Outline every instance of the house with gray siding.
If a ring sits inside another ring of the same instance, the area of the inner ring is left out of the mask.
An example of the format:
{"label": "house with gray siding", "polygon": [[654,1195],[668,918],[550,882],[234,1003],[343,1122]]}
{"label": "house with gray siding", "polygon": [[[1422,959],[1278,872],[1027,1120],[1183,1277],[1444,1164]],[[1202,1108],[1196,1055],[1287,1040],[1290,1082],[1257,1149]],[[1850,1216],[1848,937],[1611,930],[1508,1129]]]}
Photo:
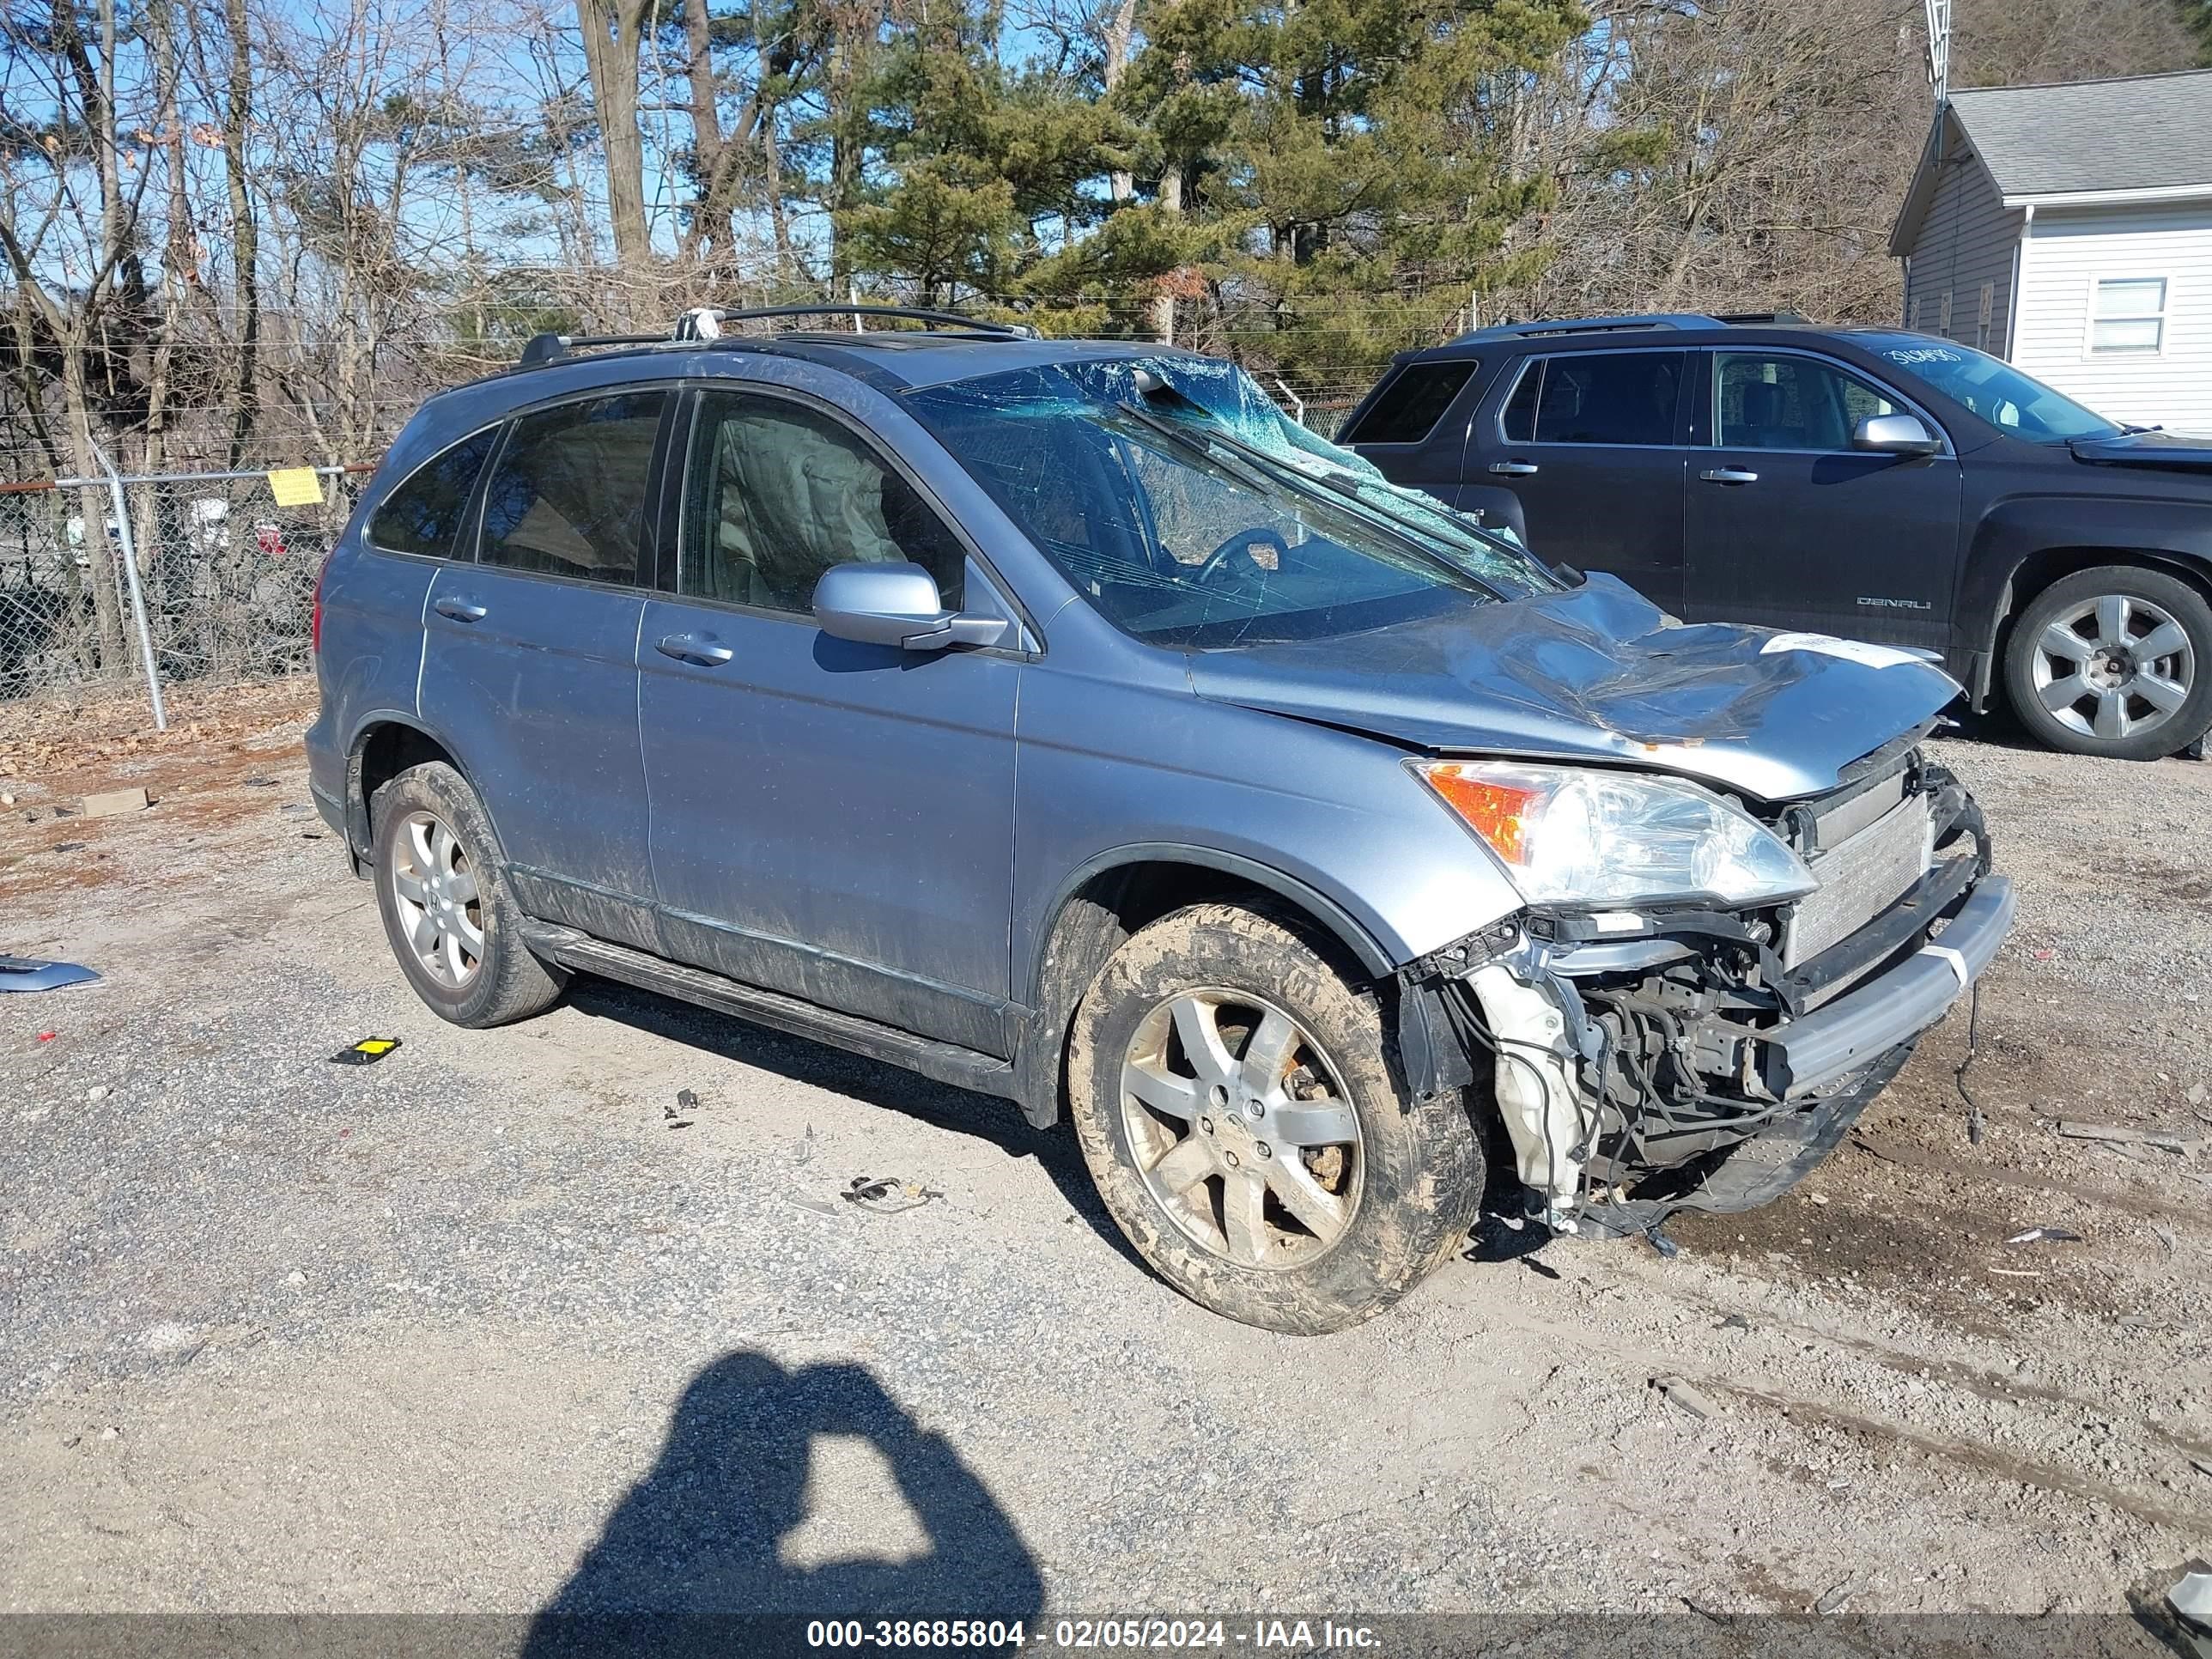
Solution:
{"label": "house with gray siding", "polygon": [[1993,352],[2112,420],[2212,433],[2212,70],[2065,84],[1956,90],[1937,112],[1891,240],[1891,252],[1905,262],[1904,323],[1907,327]]}

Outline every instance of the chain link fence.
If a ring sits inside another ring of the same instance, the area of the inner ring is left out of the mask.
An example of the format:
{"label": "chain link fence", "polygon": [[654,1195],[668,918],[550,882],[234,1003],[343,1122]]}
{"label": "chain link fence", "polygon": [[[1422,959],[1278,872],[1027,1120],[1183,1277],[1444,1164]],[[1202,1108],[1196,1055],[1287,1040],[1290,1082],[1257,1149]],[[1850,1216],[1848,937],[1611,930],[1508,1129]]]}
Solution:
{"label": "chain link fence", "polygon": [[276,678],[308,667],[313,591],[324,556],[342,531],[366,467],[297,469],[298,504],[283,503],[268,472],[171,474],[0,486],[0,701],[145,684],[149,668],[156,684]]}

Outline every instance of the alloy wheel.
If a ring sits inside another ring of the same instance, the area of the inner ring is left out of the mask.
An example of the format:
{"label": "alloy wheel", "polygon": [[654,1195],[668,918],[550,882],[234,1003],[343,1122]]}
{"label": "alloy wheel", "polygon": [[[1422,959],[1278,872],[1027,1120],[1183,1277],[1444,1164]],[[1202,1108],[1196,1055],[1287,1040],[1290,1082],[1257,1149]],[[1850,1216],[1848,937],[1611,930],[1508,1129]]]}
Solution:
{"label": "alloy wheel", "polygon": [[1305,1266],[1343,1237],[1360,1202],[1364,1173],[1360,1129],[1339,1073],[1311,1034],[1288,1013],[1250,992],[1197,988],[1169,997],[1146,1013],[1130,1041],[1122,1068],[1122,1121],[1139,1173],[1150,1193],[1181,1231],[1210,1251],[1241,1266],[1279,1269]]}
{"label": "alloy wheel", "polygon": [[456,991],[470,985],[481,968],[485,949],[481,892],[465,848],[449,826],[431,812],[418,810],[407,814],[394,840],[389,878],[402,933],[421,966],[440,983]]}
{"label": "alloy wheel", "polygon": [[2191,696],[2199,666],[2185,628],[2163,607],[2142,597],[2108,593],[2081,603],[2050,620],[2035,642],[2031,667],[2034,691],[2052,717],[2081,733],[2106,740],[2120,740],[2148,732],[2173,719]]}

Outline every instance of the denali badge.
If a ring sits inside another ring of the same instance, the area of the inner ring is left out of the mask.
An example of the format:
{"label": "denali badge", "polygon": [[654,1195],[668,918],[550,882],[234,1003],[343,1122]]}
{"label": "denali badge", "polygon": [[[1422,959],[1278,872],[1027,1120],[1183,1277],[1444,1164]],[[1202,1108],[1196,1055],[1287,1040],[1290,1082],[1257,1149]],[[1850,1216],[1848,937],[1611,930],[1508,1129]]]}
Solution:
{"label": "denali badge", "polygon": [[1933,609],[1931,602],[1905,599],[1862,596],[1856,600],[1858,605],[1865,607],[1897,609],[1926,611]]}

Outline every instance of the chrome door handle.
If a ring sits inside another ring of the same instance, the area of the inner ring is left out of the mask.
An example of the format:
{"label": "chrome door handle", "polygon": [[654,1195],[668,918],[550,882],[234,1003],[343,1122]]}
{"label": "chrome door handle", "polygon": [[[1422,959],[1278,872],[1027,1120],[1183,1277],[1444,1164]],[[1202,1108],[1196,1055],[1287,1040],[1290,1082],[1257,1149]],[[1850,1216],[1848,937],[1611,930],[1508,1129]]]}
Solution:
{"label": "chrome door handle", "polygon": [[701,666],[719,666],[732,660],[734,653],[731,648],[714,641],[711,635],[679,634],[665,636],[656,642],[656,648],[664,654],[681,661]]}
{"label": "chrome door handle", "polygon": [[474,623],[481,620],[488,614],[486,606],[454,596],[445,596],[435,601],[434,608],[441,615],[458,622]]}
{"label": "chrome door handle", "polygon": [[1516,460],[1492,462],[1488,469],[1492,474],[1505,477],[1525,477],[1536,475],[1540,470],[1538,465]]}
{"label": "chrome door handle", "polygon": [[1703,481],[1731,485],[1753,483],[1758,482],[1759,475],[1756,471],[1737,468],[1717,468],[1702,471],[1700,477]]}

